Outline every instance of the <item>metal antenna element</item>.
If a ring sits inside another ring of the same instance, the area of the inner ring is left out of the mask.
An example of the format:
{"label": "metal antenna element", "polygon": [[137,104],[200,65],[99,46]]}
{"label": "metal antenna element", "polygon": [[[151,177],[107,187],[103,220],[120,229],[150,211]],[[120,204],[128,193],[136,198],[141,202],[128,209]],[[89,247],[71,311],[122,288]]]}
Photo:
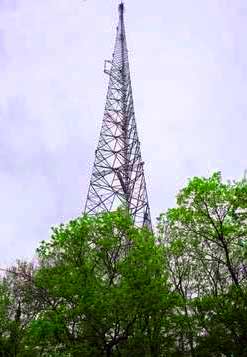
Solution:
{"label": "metal antenna element", "polygon": [[144,163],[141,157],[140,142],[138,138],[134,109],[129,66],[127,45],[124,22],[124,5],[122,1],[119,5],[119,20],[113,56],[112,61],[105,61],[105,65],[104,72],[109,75],[109,82],[103,120],[98,146],[95,152],[95,161],[93,167],[88,193],[85,206],[85,213],[94,215],[103,211],[111,211],[115,210],[120,206],[127,208],[133,218],[134,224],[139,227],[147,226],[152,231],[151,217],[144,174]]}

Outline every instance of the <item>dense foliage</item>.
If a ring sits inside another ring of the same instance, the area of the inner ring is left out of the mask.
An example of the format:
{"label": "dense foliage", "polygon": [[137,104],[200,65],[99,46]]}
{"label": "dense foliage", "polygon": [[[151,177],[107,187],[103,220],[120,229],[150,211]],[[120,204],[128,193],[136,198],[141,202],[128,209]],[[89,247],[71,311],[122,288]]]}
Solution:
{"label": "dense foliage", "polygon": [[24,262],[19,262],[2,277],[0,284],[0,356],[159,356],[224,357],[247,356],[247,180],[224,184],[219,173],[215,173],[209,178],[193,178],[177,197],[177,206],[159,217],[156,234],[134,227],[130,217],[123,209],[110,213],[104,213],[95,217],[83,216],[66,224],[54,228],[51,240],[41,243],[38,252],[39,263],[36,267]]}

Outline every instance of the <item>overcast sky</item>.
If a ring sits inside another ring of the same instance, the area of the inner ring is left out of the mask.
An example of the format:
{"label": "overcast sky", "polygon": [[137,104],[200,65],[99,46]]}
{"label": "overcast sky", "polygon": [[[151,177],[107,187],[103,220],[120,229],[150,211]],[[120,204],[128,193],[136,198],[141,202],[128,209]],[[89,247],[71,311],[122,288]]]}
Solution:
{"label": "overcast sky", "polygon": [[[102,119],[108,78],[103,74],[104,59],[111,59],[118,16],[117,10],[118,0],[0,0],[0,242],[0,266],[10,265],[18,258],[31,259],[40,241],[49,237],[51,226],[79,216],[83,209]],[[168,208],[174,206],[176,193],[186,184],[189,177],[200,175],[206,176],[219,169],[225,179],[238,179],[242,177],[246,168],[247,97],[247,0],[173,0],[139,1],[128,0],[126,4],[126,25],[136,116],[153,219]]]}

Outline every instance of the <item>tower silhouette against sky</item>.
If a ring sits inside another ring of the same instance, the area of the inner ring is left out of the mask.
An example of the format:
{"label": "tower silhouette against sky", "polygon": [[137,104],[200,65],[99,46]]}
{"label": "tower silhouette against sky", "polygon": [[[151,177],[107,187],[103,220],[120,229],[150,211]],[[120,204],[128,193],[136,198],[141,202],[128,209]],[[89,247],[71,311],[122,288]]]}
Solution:
{"label": "tower silhouette against sky", "polygon": [[127,207],[133,218],[134,224],[139,227],[146,226],[152,230],[150,211],[144,173],[144,163],[141,157],[140,142],[138,138],[135,116],[131,84],[124,20],[124,4],[121,2],[119,6],[119,20],[113,56],[111,61],[105,61],[105,65],[104,72],[109,75],[109,82],[104,113],[103,121],[98,144],[95,154],[95,158],[85,206],[85,213],[90,214],[95,214],[105,211],[112,211],[116,209],[120,206]]}

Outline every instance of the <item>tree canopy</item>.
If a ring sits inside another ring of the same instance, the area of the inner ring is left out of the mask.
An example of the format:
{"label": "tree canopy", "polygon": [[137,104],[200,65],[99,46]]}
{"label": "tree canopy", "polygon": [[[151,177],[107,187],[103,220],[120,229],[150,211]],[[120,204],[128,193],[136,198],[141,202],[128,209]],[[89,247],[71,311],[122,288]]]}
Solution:
{"label": "tree canopy", "polygon": [[43,241],[37,249],[38,266],[25,262],[19,262],[2,277],[0,283],[0,356],[7,356],[183,356],[207,356],[218,357],[247,356],[247,180],[224,183],[219,172],[208,178],[195,177],[177,194],[177,206],[160,215],[155,235],[146,228],[134,227],[131,218],[124,209],[91,217],[86,215],[54,228],[50,240]]}

